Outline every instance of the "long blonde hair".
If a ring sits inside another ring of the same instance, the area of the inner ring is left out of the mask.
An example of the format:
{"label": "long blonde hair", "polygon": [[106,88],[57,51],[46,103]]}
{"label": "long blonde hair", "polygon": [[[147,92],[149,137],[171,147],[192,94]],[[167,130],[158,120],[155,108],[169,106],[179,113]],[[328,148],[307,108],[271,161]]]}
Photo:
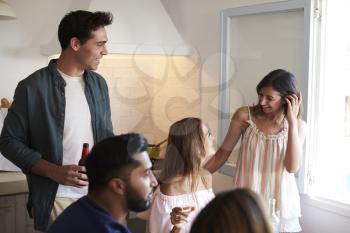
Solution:
{"label": "long blonde hair", "polygon": [[190,181],[191,192],[195,192],[199,182],[198,178],[201,177],[204,185],[207,186],[205,180],[199,174],[201,168],[202,158],[204,158],[206,154],[205,143],[205,137],[203,133],[201,119],[190,117],[178,121],[171,125],[168,137],[168,142],[165,154],[165,159],[163,164],[163,168],[160,174],[160,182],[163,182],[169,179],[177,176],[188,177]]}

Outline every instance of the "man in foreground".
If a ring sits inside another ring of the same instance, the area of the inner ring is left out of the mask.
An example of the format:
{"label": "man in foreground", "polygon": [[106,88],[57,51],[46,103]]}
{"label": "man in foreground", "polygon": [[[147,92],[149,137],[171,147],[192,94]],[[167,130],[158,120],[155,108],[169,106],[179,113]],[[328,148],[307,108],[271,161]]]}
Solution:
{"label": "man in foreground", "polygon": [[130,211],[140,212],[150,208],[153,191],[158,184],[151,170],[152,165],[146,150],[148,144],[146,140],[142,135],[136,134],[126,134],[124,135],[116,136],[105,139],[94,146],[87,160],[86,168],[89,184],[88,195],[81,198],[66,209],[62,213],[51,226],[48,233],[71,233],[81,232],[88,233],[92,232],[107,233],[130,232],[128,228],[122,224]]}

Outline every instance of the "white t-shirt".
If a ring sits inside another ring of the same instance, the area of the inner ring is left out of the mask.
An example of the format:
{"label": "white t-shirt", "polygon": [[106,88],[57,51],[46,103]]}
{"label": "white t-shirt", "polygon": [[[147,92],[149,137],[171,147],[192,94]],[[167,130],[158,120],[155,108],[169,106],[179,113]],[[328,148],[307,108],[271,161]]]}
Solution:
{"label": "white t-shirt", "polygon": [[[85,85],[83,77],[71,77],[58,70],[58,71],[64,79],[66,83],[65,90],[65,98],[66,102],[64,126],[63,139],[63,165],[78,164],[82,151],[83,143],[89,143],[90,149],[94,144],[91,120],[91,115],[84,91]],[[87,186],[80,188],[69,186],[59,185],[56,197],[60,197],[79,198],[87,194]]]}

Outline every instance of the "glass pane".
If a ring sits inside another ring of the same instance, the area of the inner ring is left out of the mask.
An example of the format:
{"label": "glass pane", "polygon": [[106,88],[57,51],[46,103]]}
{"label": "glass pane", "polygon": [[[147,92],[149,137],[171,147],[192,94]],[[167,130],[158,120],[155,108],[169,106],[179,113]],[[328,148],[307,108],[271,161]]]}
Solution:
{"label": "glass pane", "polygon": [[[231,59],[229,63],[230,77],[230,114],[233,114],[238,107],[255,104],[257,103],[257,94],[255,89],[257,84],[266,74],[275,69],[282,68],[288,70],[294,74],[299,82],[303,77],[301,77],[304,54],[303,46],[304,42],[304,25],[303,10],[296,11],[281,12],[240,16],[236,16],[231,19],[231,47],[230,52]],[[235,163],[239,147],[237,146],[228,161]]]}
{"label": "glass pane", "polygon": [[251,105],[257,102],[257,95],[255,89],[258,82],[269,72],[275,69],[280,68],[288,70],[294,74],[298,81],[305,77],[301,77],[304,58],[303,43],[304,25],[303,10],[296,11],[242,16],[232,18],[231,29],[231,56],[233,61],[230,66],[232,81],[230,85],[230,104],[232,111],[238,107],[244,105]]}

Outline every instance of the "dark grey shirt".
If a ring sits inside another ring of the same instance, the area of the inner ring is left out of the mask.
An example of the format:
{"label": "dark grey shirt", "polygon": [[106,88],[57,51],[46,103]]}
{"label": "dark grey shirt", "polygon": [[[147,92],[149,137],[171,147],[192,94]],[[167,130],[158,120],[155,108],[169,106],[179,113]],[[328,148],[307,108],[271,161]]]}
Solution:
{"label": "dark grey shirt", "polygon": [[[65,82],[58,72],[55,66],[56,60],[51,60],[48,66],[37,71],[25,79],[19,82],[15,92],[13,103],[5,119],[3,129],[0,138],[0,152],[8,159],[22,169],[27,177],[29,191],[28,208],[29,214],[33,213],[35,229],[42,231],[46,230],[59,183],[57,183],[45,177],[39,176],[31,173],[32,166],[41,158],[58,165],[62,165],[63,155],[63,146],[62,142],[63,136],[65,113]],[[87,70],[84,72],[85,90],[85,95],[89,106],[91,117],[94,143],[113,135],[108,90],[105,80],[99,75],[92,71]]]}

